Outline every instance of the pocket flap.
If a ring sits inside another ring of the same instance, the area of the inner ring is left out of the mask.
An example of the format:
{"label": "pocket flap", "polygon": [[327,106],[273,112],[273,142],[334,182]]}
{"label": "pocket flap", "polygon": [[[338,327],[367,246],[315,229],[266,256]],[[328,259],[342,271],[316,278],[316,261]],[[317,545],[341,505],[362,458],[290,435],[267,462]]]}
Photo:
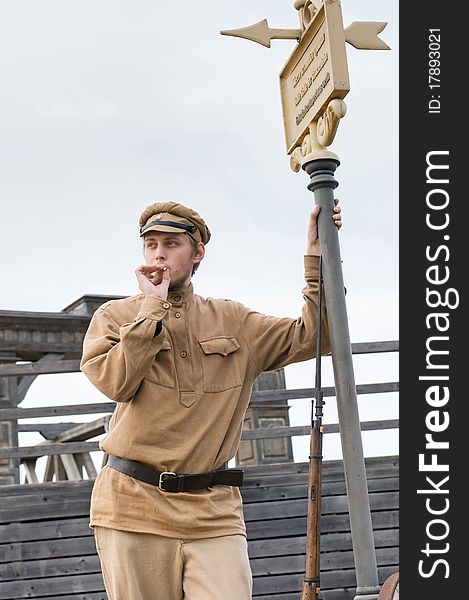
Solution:
{"label": "pocket flap", "polygon": [[226,356],[239,349],[241,347],[235,337],[229,336],[231,337],[220,337],[212,338],[205,340],[200,340],[199,343],[202,349],[205,354],[219,354],[223,356]]}

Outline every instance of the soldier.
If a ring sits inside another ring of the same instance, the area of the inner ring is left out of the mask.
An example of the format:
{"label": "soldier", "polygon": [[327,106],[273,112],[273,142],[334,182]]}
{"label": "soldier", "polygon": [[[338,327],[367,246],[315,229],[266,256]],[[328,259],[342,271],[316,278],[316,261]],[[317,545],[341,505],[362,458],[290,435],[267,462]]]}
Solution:
{"label": "soldier", "polygon": [[[109,424],[109,432],[99,445],[108,457],[93,486],[90,517],[109,600],[249,600],[253,592],[241,498],[242,470],[226,467],[237,451],[252,384],[261,373],[314,357],[317,317],[318,269],[320,250],[317,232],[318,206],[311,211],[304,262],[306,283],[302,316],[296,319],[267,316],[231,300],[204,298],[193,292],[192,276],[202,260],[211,234],[200,214],[176,202],[161,202],[147,207],[139,218],[145,263],[135,270],[141,294],[104,304],[94,313],[84,340],[81,370],[101,392],[117,403]],[[341,210],[336,201],[332,216],[338,229],[341,225]],[[326,318],[324,313],[324,353],[329,351]]]}

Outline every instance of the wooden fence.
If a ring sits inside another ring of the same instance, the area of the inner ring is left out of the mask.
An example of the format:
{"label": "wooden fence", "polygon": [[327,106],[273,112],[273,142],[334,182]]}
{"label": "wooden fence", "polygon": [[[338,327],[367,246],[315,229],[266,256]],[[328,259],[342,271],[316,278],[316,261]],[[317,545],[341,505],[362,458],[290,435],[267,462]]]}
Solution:
{"label": "wooden fence", "polygon": [[[24,466],[24,484],[0,486],[0,600],[39,598],[51,600],[106,600],[92,533],[88,526],[89,497],[97,469],[89,453],[99,450],[98,441],[89,440],[106,432],[114,401],[90,404],[0,409],[0,422],[15,421],[19,432],[39,431],[45,440],[33,446],[0,447],[0,460],[16,460]],[[297,600],[305,561],[306,504],[308,463],[286,462],[246,467],[246,485],[242,488],[250,558],[254,579],[254,597],[258,600]],[[346,492],[342,461],[325,461],[321,523],[321,596],[326,600],[352,600],[356,586]],[[398,569],[398,462],[397,456],[366,457],[366,467],[380,584]],[[79,363],[76,359],[38,363],[0,365],[0,377],[30,377],[45,373],[77,372]],[[313,388],[253,391],[249,408],[258,409],[286,401],[313,397]],[[264,427],[242,431],[243,441],[288,438],[310,434],[310,425],[290,427]],[[352,344],[353,354],[366,354],[398,351],[398,342],[391,341]],[[398,392],[398,382],[357,385],[358,395]],[[101,414],[87,423],[22,422],[26,419]],[[362,431],[394,429],[398,427],[398,419],[361,422]],[[47,461],[41,481],[36,467],[38,458],[46,456]],[[340,432],[338,424],[324,424],[324,434]],[[323,396],[335,396],[334,387],[326,387]]]}
{"label": "wooden fence", "polygon": [[[44,481],[69,479],[74,480],[96,476],[96,470],[88,453],[99,450],[99,441],[85,441],[106,433],[110,415],[115,407],[115,402],[100,402],[89,404],[0,409],[0,422],[9,420],[16,421],[18,432],[37,431],[44,437],[44,442],[31,446],[0,447],[0,459],[19,459],[25,467],[25,483],[39,483],[35,467],[37,459],[42,456],[48,456],[44,477]],[[0,377],[21,377],[44,374],[75,372],[79,370],[79,360],[63,360],[61,361],[45,361],[40,363],[0,365]],[[313,387],[299,389],[282,389],[255,391],[251,394],[250,408],[261,409],[267,406],[272,408],[275,401],[284,403],[288,400],[311,398],[315,395]],[[253,440],[277,438],[288,438],[310,434],[310,425],[291,427],[269,427],[244,430],[242,434],[242,440]],[[91,415],[96,414],[110,413],[87,423],[53,423],[17,423],[25,419],[79,415]],[[398,351],[398,342],[390,341],[352,344],[353,354],[369,354]],[[357,394],[379,394],[399,391],[398,381],[357,385]],[[388,420],[365,421],[361,423],[362,431],[378,430],[398,428],[398,419]],[[324,424],[324,434],[339,432],[339,424]],[[324,397],[331,397],[335,395],[334,387],[323,387]]]}

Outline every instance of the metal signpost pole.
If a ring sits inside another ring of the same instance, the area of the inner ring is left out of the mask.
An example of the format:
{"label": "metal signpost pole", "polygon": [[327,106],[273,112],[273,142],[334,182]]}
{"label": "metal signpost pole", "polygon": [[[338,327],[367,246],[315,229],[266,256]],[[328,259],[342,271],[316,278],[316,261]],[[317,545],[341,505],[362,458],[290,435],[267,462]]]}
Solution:
{"label": "metal signpost pole", "polygon": [[305,170],[311,178],[307,188],[314,193],[315,201],[321,208],[318,219],[318,228],[323,264],[324,291],[327,310],[344,467],[346,483],[357,585],[355,600],[377,600],[380,589],[379,585],[366,475],[348,324],[338,233],[331,217],[334,204],[334,190],[338,184],[334,176],[335,170],[340,163],[338,157],[327,149],[334,139],[341,118],[345,117],[346,109],[343,99],[349,90],[348,69],[345,48],[346,41],[359,49],[390,49],[377,35],[387,24],[382,22],[354,22],[344,30],[339,0],[295,0],[294,5],[300,15],[300,29],[271,29],[265,20],[245,28],[221,32],[222,34],[245,38],[270,48],[271,39],[297,39],[298,43],[280,74],[280,82],[287,151],[290,156],[290,165],[294,171]]}
{"label": "metal signpost pole", "polygon": [[318,225],[323,265],[324,292],[326,301],[340,431],[343,458],[349,508],[351,531],[357,582],[356,600],[376,600],[380,589],[379,586],[362,442],[346,307],[338,234],[330,216],[334,202],[334,189],[338,185],[333,175],[339,161],[323,159],[307,162],[303,167],[312,179],[308,187],[314,193],[315,201],[321,208],[318,220]]}

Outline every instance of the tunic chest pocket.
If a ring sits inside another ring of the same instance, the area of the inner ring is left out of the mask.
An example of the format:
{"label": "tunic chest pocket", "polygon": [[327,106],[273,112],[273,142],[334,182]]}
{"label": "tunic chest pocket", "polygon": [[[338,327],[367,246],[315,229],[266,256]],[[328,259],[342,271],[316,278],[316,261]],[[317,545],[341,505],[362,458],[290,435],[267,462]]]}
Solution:
{"label": "tunic chest pocket", "polygon": [[155,359],[145,379],[153,383],[164,387],[173,388],[175,387],[175,369],[172,348],[169,339],[165,338],[161,350],[156,354]]}
{"label": "tunic chest pocket", "polygon": [[233,388],[242,385],[242,378],[240,366],[240,354],[239,350],[240,346],[236,338],[232,336],[218,336],[204,340],[198,340],[203,352],[202,360],[203,382],[203,388],[205,392],[219,392]]}

